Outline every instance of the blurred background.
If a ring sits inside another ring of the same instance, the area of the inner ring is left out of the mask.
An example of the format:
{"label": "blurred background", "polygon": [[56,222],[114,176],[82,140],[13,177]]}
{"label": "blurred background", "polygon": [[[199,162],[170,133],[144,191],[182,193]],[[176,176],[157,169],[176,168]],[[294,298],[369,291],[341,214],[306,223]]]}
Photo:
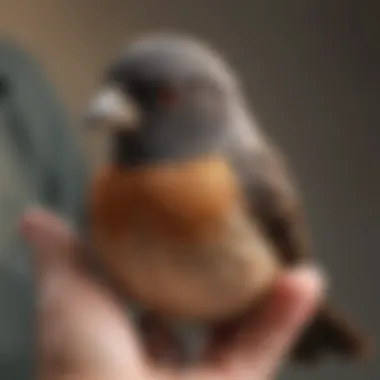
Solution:
{"label": "blurred background", "polygon": [[[96,88],[103,69],[127,39],[146,31],[174,30],[192,33],[206,40],[224,52],[243,79],[247,96],[266,130],[286,154],[299,180],[313,233],[316,255],[331,276],[332,295],[340,304],[371,336],[375,343],[380,336],[380,263],[378,239],[380,235],[380,179],[379,175],[380,153],[379,111],[380,85],[380,50],[379,7],[375,1],[313,0],[209,0],[205,1],[189,0],[0,0],[0,39],[24,51],[36,60],[51,86],[58,95],[70,121],[67,125],[80,140],[93,164],[101,161],[104,142],[100,136],[83,135],[79,130],[81,114],[88,98]],[[380,379],[380,364],[378,355],[368,363],[353,365],[326,363],[311,369],[287,369],[281,379],[352,379],[375,380]]]}

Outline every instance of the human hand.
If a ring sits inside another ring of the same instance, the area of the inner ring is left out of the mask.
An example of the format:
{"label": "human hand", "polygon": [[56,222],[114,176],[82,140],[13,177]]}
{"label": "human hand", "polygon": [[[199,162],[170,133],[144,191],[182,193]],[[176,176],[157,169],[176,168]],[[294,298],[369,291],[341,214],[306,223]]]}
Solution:
{"label": "human hand", "polygon": [[218,355],[216,359],[206,361],[193,368],[182,370],[152,363],[145,355],[142,346],[117,297],[90,274],[79,263],[78,248],[75,235],[66,224],[55,216],[44,211],[32,210],[25,215],[21,224],[21,231],[33,248],[37,280],[38,375],[40,380],[172,380],[271,380],[304,326],[312,316],[321,296],[323,284],[320,275],[313,269],[301,268],[284,274],[276,283],[265,306],[237,331],[234,342],[223,349],[223,355]]}

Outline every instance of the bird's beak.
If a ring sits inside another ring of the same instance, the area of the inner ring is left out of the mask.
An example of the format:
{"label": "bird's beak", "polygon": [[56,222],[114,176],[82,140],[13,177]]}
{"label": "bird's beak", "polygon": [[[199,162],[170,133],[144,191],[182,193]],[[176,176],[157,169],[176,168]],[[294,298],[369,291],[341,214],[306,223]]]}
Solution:
{"label": "bird's beak", "polygon": [[85,118],[86,125],[93,126],[104,127],[110,130],[132,130],[136,129],[139,123],[140,115],[139,110],[135,102],[126,94],[116,88],[110,87],[101,90],[90,102]]}

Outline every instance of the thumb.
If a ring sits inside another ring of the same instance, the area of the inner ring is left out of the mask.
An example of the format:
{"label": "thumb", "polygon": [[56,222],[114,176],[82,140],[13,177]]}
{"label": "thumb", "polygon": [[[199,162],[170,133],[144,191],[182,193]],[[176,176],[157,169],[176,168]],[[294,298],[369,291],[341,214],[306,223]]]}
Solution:
{"label": "thumb", "polygon": [[76,247],[74,234],[68,224],[52,213],[41,209],[31,209],[24,214],[20,224],[20,232],[30,245],[33,251],[33,256],[38,278],[39,279],[52,273],[53,274],[68,268],[73,263]]}

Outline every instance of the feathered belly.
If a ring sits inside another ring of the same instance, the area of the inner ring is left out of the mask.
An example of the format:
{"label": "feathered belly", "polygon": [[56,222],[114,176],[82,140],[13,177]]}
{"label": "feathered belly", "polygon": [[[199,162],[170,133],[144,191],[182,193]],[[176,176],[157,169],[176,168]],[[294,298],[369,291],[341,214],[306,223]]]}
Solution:
{"label": "feathered belly", "polygon": [[202,166],[180,171],[174,169],[157,173],[134,173],[134,177],[124,175],[115,177],[115,173],[109,173],[96,182],[91,205],[91,239],[100,261],[125,293],[148,308],[161,315],[188,319],[221,320],[235,315],[251,305],[270,285],[277,270],[277,264],[271,246],[262,235],[254,220],[245,216],[244,209],[238,199],[235,186],[226,167],[218,165],[207,166],[203,162]]}

